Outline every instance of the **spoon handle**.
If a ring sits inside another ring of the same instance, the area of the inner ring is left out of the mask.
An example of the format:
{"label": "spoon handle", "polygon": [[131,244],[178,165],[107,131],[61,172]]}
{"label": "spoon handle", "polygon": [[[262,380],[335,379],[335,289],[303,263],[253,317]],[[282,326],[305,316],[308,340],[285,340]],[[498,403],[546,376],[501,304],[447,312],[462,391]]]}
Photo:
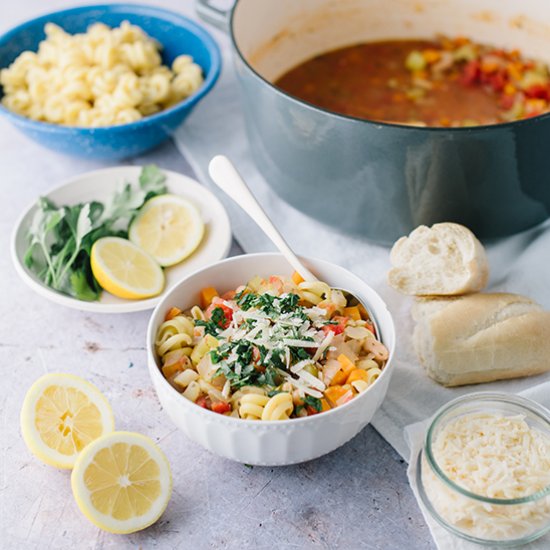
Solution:
{"label": "spoon handle", "polygon": [[209,173],[214,182],[248,214],[264,232],[291,265],[302,277],[306,281],[316,281],[317,279],[302,263],[290,248],[280,233],[275,227],[246,184],[234,166],[228,158],[222,155],[217,155],[209,163]]}

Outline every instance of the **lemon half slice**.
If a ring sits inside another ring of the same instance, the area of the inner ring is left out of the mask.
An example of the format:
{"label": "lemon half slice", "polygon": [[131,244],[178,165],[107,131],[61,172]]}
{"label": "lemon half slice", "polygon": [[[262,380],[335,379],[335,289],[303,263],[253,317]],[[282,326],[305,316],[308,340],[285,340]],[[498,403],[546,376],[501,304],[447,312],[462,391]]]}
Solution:
{"label": "lemon half slice", "polygon": [[84,447],[97,438],[114,430],[114,418],[110,405],[98,388],[80,377],[69,374],[57,373],[45,375],[36,380],[26,394],[21,411],[21,428],[24,441],[33,454],[46,463],[55,467],[68,469],[72,468],[78,455]]}
{"label": "lemon half slice", "polygon": [[90,521],[100,528],[113,533],[130,533],[146,528],[157,520],[164,511],[171,496],[172,486],[172,478],[169,464],[164,454],[152,440],[140,434],[129,432],[114,432],[94,441],[79,457],[72,472],[71,483],[74,496],[81,511]]}
{"label": "lemon half slice", "polygon": [[197,208],[185,198],[176,195],[166,194],[151,198],[140,210],[129,230],[129,236],[130,240],[154,257],[161,266],[169,266],[179,263],[193,253],[199,245],[204,235],[204,223]]}
{"label": "lemon half slice", "polygon": [[163,271],[156,261],[148,254],[130,241],[119,237],[104,237],[96,241],[91,250],[91,266],[93,274],[103,289],[118,297],[129,299],[142,299],[158,295],[162,292],[165,282]]}

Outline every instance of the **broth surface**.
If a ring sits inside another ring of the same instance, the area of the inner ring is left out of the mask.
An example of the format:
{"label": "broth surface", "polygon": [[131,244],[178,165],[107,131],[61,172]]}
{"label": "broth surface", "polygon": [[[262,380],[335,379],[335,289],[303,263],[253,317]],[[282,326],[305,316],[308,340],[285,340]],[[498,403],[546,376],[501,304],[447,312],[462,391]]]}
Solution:
{"label": "broth surface", "polygon": [[[312,104],[334,112],[364,119],[428,126],[468,126],[494,123],[532,116],[548,110],[550,83],[545,65],[521,60],[519,51],[508,52],[472,43],[466,39],[460,38],[452,40],[443,38],[436,40],[397,40],[363,43],[321,54],[295,67],[280,77],[275,84],[287,93]],[[521,84],[526,74],[535,68],[538,72],[537,86],[544,84],[544,91],[529,89]]]}

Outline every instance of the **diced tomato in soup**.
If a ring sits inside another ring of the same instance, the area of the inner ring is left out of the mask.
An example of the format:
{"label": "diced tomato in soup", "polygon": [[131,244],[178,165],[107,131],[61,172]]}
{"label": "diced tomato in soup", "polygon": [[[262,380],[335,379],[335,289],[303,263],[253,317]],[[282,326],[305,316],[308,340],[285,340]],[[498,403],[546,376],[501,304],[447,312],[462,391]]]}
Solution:
{"label": "diced tomato in soup", "polygon": [[211,305],[206,309],[205,314],[206,318],[210,320],[213,312],[217,307],[223,311],[224,319],[217,324],[223,329],[227,328],[232,320],[233,316],[233,311],[230,307],[223,303],[223,299],[217,297],[213,299],[213,300]]}
{"label": "diced tomato in soup", "polygon": [[336,316],[331,320],[338,324],[328,324],[323,326],[322,329],[325,333],[332,332],[336,335],[343,333],[347,323],[348,317]]}

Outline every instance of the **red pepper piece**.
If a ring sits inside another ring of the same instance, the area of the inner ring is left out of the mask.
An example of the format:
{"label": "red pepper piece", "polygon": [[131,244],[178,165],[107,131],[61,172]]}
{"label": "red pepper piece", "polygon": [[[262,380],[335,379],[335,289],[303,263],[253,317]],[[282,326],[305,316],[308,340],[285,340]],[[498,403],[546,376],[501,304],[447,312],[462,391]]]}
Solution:
{"label": "red pepper piece", "polygon": [[216,402],[218,403],[213,403],[211,409],[212,411],[219,414],[223,414],[231,411],[231,407],[228,403],[220,402]]}
{"label": "red pepper piece", "polygon": [[474,84],[480,80],[481,72],[480,64],[479,60],[472,60],[467,63],[464,67],[460,80],[463,85],[469,86]]}

